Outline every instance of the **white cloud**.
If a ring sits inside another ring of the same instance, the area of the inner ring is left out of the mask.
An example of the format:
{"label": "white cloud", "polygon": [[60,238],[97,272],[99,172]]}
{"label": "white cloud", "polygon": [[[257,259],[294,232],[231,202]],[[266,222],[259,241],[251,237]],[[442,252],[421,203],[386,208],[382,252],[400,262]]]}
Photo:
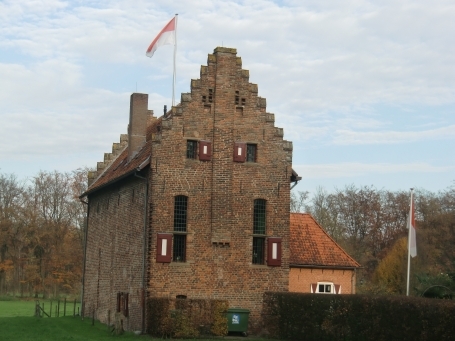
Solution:
{"label": "white cloud", "polygon": [[334,137],[334,144],[385,144],[408,143],[417,141],[428,140],[455,139],[455,125],[450,125],[450,126],[434,129],[422,131],[387,131],[371,132],[373,131],[362,132],[347,130],[336,130]]}
{"label": "white cloud", "polygon": [[423,162],[421,163],[418,162],[414,163],[399,164],[383,163],[347,163],[325,164],[303,165],[293,165],[293,167],[299,175],[307,179],[341,178],[351,178],[359,176],[381,174],[408,173],[438,173],[449,172],[455,170],[455,166],[435,166]]}

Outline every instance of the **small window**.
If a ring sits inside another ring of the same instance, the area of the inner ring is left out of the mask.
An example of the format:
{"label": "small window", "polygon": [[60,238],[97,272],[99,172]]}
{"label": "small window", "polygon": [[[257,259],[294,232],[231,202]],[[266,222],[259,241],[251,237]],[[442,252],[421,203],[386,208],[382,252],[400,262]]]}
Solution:
{"label": "small window", "polygon": [[185,257],[186,253],[186,235],[174,234],[173,253],[173,261],[176,262],[184,262],[186,261]]}
{"label": "small window", "polygon": [[341,292],[341,286],[337,284],[334,284],[330,282],[320,282],[316,283],[311,284],[311,291],[312,293],[333,294],[340,294]]}
{"label": "small window", "polygon": [[265,237],[253,237],[253,246],[252,263],[255,264],[260,265],[264,264],[265,242]]}
{"label": "small window", "polygon": [[181,195],[175,197],[174,210],[174,229],[173,252],[173,262],[186,262],[186,243],[187,221],[187,207],[188,197]]}
{"label": "small window", "polygon": [[246,161],[249,162],[256,162],[256,157],[257,145],[255,144],[247,144],[247,148]]}
{"label": "small window", "polygon": [[128,303],[129,293],[119,292],[117,294],[117,303],[116,308],[117,312],[121,313],[126,317],[128,317],[129,313],[128,308]]}
{"label": "small window", "polygon": [[211,103],[213,102],[213,89],[209,89],[209,91],[208,102]]}
{"label": "small window", "polygon": [[197,157],[197,141],[192,140],[188,140],[187,143],[187,152],[186,154],[188,159],[196,159]]}

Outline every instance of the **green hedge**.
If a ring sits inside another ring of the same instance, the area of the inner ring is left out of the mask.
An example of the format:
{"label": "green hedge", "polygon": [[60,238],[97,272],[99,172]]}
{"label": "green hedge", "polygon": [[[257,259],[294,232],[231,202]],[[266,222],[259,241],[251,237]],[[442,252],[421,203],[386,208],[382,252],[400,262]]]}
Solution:
{"label": "green hedge", "polygon": [[194,338],[203,335],[208,335],[223,336],[227,334],[227,319],[226,314],[228,307],[228,302],[223,300],[197,299],[180,299],[158,298],[153,297],[148,299],[147,304],[147,333],[159,337]]}
{"label": "green hedge", "polygon": [[320,341],[329,340],[374,340],[382,341],[397,340],[455,340],[455,302],[451,301],[399,296],[332,295],[292,293],[269,293],[264,293],[264,324],[272,337],[290,340],[316,340]]}

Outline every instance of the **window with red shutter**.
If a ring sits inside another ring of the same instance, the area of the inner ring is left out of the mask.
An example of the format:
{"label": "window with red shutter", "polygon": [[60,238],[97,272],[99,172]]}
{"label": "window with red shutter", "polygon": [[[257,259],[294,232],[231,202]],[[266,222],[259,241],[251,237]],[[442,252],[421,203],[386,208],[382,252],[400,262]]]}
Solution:
{"label": "window with red shutter", "polygon": [[275,237],[269,237],[267,241],[267,265],[270,266],[281,266],[281,238]]}
{"label": "window with red shutter", "polygon": [[158,233],[157,236],[157,245],[156,258],[156,262],[163,263],[170,263],[172,258],[172,234],[164,233]]}
{"label": "window with red shutter", "polygon": [[246,143],[238,142],[237,141],[234,145],[234,156],[233,158],[234,162],[245,162],[246,160]]}
{"label": "window with red shutter", "polygon": [[210,141],[199,141],[199,160],[204,161],[210,161],[211,159],[212,150],[211,143]]}

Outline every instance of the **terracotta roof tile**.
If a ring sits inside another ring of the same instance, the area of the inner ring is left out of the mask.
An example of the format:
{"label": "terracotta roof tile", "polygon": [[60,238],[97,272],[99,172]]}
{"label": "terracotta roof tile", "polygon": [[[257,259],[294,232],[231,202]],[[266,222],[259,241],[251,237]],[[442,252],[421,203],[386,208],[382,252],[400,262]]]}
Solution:
{"label": "terracotta roof tile", "polygon": [[319,266],[326,266],[355,268],[360,267],[360,264],[347,254],[325,231],[315,220],[310,214],[296,213],[291,213],[290,218],[290,265]]}

